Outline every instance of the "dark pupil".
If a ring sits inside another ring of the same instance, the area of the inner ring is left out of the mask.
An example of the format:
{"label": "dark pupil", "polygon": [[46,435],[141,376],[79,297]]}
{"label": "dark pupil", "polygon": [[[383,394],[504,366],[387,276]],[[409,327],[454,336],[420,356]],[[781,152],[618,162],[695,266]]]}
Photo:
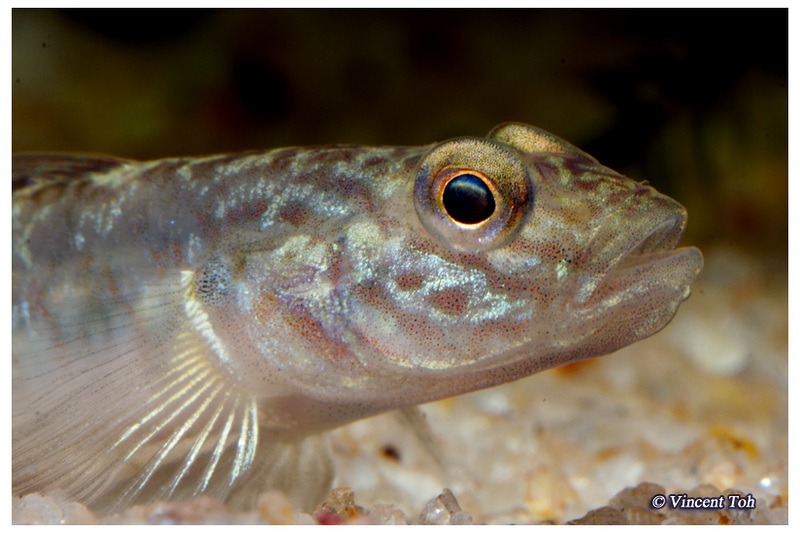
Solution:
{"label": "dark pupil", "polygon": [[443,204],[448,214],[455,220],[464,224],[476,224],[489,218],[495,210],[495,202],[491,191],[484,181],[477,176],[470,174],[463,174],[451,180],[446,186],[443,193]]}

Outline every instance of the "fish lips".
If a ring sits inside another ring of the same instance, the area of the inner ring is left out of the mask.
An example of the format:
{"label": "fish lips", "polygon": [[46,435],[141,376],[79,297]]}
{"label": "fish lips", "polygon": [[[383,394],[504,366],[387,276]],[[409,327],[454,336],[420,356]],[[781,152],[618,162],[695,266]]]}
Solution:
{"label": "fish lips", "polygon": [[617,252],[610,258],[604,260],[605,269],[585,283],[573,303],[573,312],[584,318],[588,330],[601,337],[614,337],[619,347],[654,334],[669,323],[681,302],[688,298],[693,283],[703,267],[703,257],[699,250],[693,247],[675,248],[682,235],[686,220],[685,210],[667,214],[660,220],[653,221],[651,212],[646,221],[637,225],[630,231],[620,233],[610,247]]}

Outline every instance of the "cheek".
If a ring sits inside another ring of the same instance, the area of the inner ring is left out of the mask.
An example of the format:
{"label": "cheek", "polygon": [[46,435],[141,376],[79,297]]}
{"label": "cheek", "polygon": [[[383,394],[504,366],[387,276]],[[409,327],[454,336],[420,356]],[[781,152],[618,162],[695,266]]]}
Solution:
{"label": "cheek", "polygon": [[[416,265],[406,260],[384,270],[384,274],[353,286],[348,293],[349,324],[357,331],[360,339],[376,351],[380,360],[370,363],[378,365],[388,364],[411,368],[442,370],[460,367],[503,353],[510,346],[519,344],[531,315],[532,300],[541,296],[535,291],[522,292],[520,286],[501,276],[490,278],[479,270],[441,261],[441,257],[418,258]],[[408,265],[405,269],[397,265]]]}

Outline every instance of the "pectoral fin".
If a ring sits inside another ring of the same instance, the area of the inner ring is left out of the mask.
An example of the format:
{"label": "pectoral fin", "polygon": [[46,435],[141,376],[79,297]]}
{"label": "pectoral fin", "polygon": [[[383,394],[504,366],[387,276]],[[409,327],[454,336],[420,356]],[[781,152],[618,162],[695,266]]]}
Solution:
{"label": "pectoral fin", "polygon": [[[256,398],[239,384],[217,357],[212,325],[202,322],[202,310],[191,299],[191,278],[187,276],[161,284],[101,297],[77,290],[46,302],[51,313],[29,314],[26,327],[14,332],[13,493],[20,495],[58,489],[100,513],[158,500],[180,500],[203,494],[244,507],[255,501],[258,492],[274,486],[298,498],[298,503],[311,508],[323,498],[333,476],[323,437],[291,438],[265,429]],[[56,322],[52,317],[68,317]]]}

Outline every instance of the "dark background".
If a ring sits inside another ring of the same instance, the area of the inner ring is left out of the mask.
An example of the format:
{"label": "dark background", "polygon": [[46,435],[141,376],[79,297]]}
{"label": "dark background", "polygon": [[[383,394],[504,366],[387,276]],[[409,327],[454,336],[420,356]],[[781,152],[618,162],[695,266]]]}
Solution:
{"label": "dark background", "polygon": [[583,148],[601,162],[637,180],[645,180],[685,204],[691,216],[686,240],[702,246],[723,243],[759,256],[775,257],[786,277],[788,149],[788,22],[786,9],[500,10],[14,10],[12,15],[13,151],[80,151],[134,158],[151,158],[297,145],[340,143],[417,145],[463,135],[485,135],[495,124],[511,120],[529,123],[550,131]]}

